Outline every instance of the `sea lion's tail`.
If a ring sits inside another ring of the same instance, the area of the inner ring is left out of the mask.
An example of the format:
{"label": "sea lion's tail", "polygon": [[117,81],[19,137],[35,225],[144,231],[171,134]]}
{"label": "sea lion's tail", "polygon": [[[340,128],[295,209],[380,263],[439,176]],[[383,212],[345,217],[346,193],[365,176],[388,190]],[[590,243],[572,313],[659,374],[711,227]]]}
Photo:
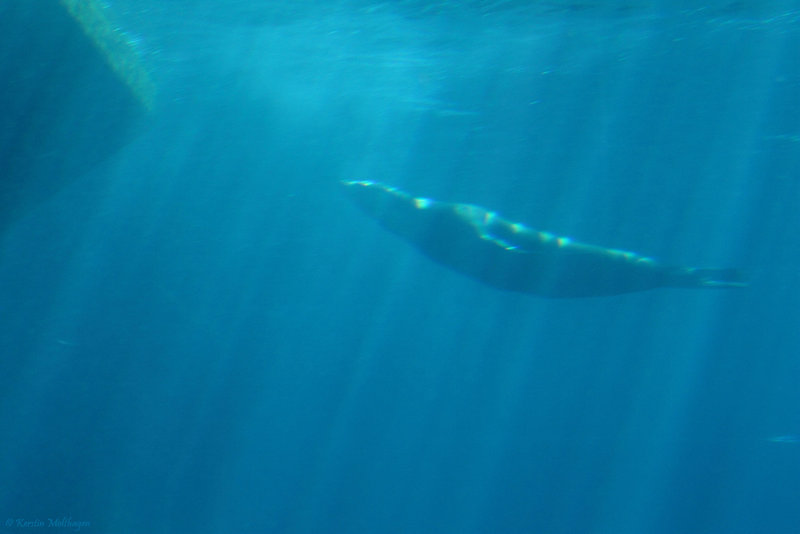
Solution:
{"label": "sea lion's tail", "polygon": [[737,269],[713,269],[686,268],[680,269],[680,273],[676,278],[675,286],[686,287],[723,288],[742,288],[748,285],[747,278],[741,270]]}

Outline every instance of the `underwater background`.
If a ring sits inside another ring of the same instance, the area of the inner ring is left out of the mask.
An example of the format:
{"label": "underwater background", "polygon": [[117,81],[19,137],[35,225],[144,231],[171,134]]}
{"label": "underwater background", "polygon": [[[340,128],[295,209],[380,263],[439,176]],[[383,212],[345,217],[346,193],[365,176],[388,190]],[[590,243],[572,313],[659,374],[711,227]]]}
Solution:
{"label": "underwater background", "polygon": [[[3,230],[0,257],[0,532],[193,533],[275,532],[298,533],[800,533],[800,4],[789,2],[449,2],[117,0],[106,5],[159,87],[153,108],[124,147]],[[535,228],[684,265],[743,268],[749,275],[749,288],[723,291],[664,289],[606,298],[551,300],[498,291],[437,265],[360,213],[341,190],[340,180],[376,180],[422,196],[481,205]],[[64,517],[89,525],[61,528],[46,521]]]}

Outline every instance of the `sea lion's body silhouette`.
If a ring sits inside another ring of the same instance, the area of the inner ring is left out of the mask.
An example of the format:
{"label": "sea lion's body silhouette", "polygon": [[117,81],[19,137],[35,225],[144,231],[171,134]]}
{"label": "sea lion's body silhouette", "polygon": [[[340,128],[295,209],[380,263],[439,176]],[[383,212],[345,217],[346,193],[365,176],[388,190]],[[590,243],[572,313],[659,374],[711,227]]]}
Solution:
{"label": "sea lion's body silhouette", "polygon": [[495,288],[553,298],[608,296],[662,287],[713,288],[741,287],[745,285],[739,272],[734,269],[701,269],[689,267],[672,267],[635,253],[586,244],[529,228],[522,224],[509,221],[495,213],[475,205],[444,202],[412,196],[396,188],[370,181],[348,181],[343,183],[356,204],[388,230],[411,243],[424,254],[437,262]]}

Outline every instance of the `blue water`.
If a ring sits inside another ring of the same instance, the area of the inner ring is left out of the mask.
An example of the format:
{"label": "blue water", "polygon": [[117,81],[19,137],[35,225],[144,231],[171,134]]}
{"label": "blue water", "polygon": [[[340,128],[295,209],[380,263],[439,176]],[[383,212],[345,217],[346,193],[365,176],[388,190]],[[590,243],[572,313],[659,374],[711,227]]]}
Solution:
{"label": "blue water", "polygon": [[[0,524],[9,532],[76,530],[47,525],[50,517],[90,522],[80,532],[471,533],[799,533],[800,529],[800,96],[800,4],[687,5],[499,2],[226,2],[130,0],[108,3],[160,87],[156,106],[129,145],[5,231],[0,258]],[[481,205],[543,230],[687,265],[745,268],[751,287],[727,291],[667,289],[600,299],[550,300],[492,290],[426,259],[357,210],[338,188],[340,179],[376,179],[419,195]],[[19,526],[17,519],[44,521],[44,526]]]}

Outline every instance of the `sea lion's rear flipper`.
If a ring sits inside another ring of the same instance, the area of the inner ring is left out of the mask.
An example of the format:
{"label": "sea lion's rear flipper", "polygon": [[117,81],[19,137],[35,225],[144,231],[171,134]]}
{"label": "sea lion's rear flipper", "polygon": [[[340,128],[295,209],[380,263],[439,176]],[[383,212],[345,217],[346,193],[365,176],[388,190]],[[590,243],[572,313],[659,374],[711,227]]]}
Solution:
{"label": "sea lion's rear flipper", "polygon": [[693,285],[696,287],[719,288],[733,288],[746,287],[748,284],[745,274],[739,269],[703,269],[691,268],[687,270],[687,275],[694,281]]}

